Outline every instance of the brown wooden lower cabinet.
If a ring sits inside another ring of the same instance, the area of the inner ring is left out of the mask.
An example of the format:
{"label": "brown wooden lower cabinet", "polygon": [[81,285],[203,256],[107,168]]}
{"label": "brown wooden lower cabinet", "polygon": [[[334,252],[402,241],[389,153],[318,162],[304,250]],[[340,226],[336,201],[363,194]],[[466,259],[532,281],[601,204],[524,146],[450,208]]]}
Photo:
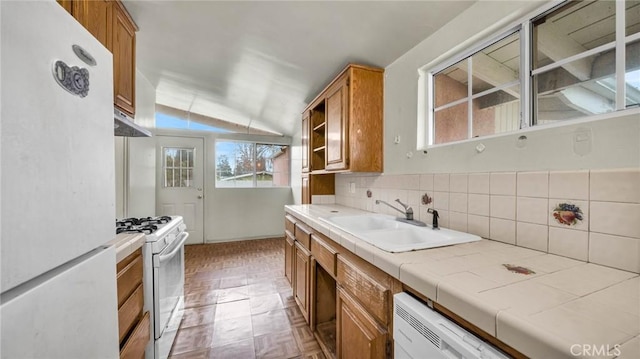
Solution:
{"label": "brown wooden lower cabinet", "polygon": [[290,284],[292,284],[293,278],[293,260],[295,249],[294,243],[295,241],[291,234],[287,231],[285,234],[285,269],[284,273],[286,278]]}
{"label": "brown wooden lower cabinet", "polygon": [[150,339],[150,321],[149,312],[147,311],[125,343],[120,352],[120,359],[141,359],[145,357],[145,348]]}
{"label": "brown wooden lower cabinet", "polygon": [[337,310],[337,358],[360,359],[387,358],[387,349],[388,333],[386,329],[379,325],[373,317],[354,299],[343,289],[338,286]]}
{"label": "brown wooden lower cabinet", "polygon": [[309,322],[309,312],[310,274],[311,256],[308,250],[302,246],[299,242],[296,241],[295,246],[295,251],[294,262],[295,260],[294,271],[293,290],[295,299],[307,323]]}
{"label": "brown wooden lower cabinet", "polygon": [[149,311],[143,313],[144,302],[143,287],[142,278],[143,280],[142,251],[139,249],[116,264],[117,280],[118,306],[119,335],[120,347],[120,358],[135,359],[144,358],[146,346],[150,339],[150,328]]}

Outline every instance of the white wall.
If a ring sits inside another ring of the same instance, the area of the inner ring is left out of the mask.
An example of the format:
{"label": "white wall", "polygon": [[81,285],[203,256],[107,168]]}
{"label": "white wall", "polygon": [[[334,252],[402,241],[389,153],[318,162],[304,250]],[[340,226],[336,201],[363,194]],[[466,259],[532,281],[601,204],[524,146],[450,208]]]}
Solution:
{"label": "white wall", "polygon": [[[127,208],[129,217],[137,217],[152,216],[156,214],[155,209],[156,164],[155,143],[155,138],[135,137],[137,138],[128,138],[128,185]],[[140,71],[136,70],[136,113],[135,122],[146,128],[155,128],[155,110],[156,94],[153,86]]]}
{"label": "white wall", "polygon": [[[135,217],[155,216],[155,141],[153,137],[148,138],[140,137],[125,137],[115,136],[116,218]],[[142,73],[136,69],[136,115],[134,120],[137,124],[150,129],[155,127],[155,89]]]}
{"label": "white wall", "polygon": [[[291,145],[291,138],[282,136],[266,136],[239,134],[219,134],[210,132],[157,129],[156,133],[166,136],[199,137],[204,138],[205,155],[204,184],[205,197],[204,210],[204,242],[223,242],[227,241],[259,238],[278,237],[282,236],[284,232],[284,205],[293,204],[293,196],[291,187],[281,188],[215,188],[215,139],[220,138],[233,140],[264,141],[271,143]],[[299,161],[295,166],[300,167]]]}
{"label": "white wall", "polygon": [[[416,134],[423,129],[418,126],[418,69],[427,64],[435,64],[498,32],[506,30],[506,26],[538,8],[547,2],[521,1],[479,1],[431,36],[406,53],[385,69],[385,135],[384,172],[393,174],[435,172],[468,172],[514,170],[530,170],[637,167],[640,163],[640,117],[637,113],[623,117],[553,128],[537,128],[534,132],[512,134],[498,137],[473,140],[465,144],[450,145],[429,149],[427,154],[416,150],[418,143]],[[574,144],[574,138],[578,131],[590,134],[591,142]],[[523,134],[527,136],[526,146],[522,148],[516,147],[517,138]],[[481,142],[487,149],[479,155],[474,149]],[[398,134],[401,139],[401,144],[394,144],[394,138]],[[414,156],[407,158],[409,152]]]}
{"label": "white wall", "polygon": [[300,117],[300,121],[296,121],[296,127],[294,130],[296,135],[292,138],[291,151],[291,177],[290,181],[294,204],[301,204],[302,197],[301,188],[302,163],[301,132],[302,122]]}

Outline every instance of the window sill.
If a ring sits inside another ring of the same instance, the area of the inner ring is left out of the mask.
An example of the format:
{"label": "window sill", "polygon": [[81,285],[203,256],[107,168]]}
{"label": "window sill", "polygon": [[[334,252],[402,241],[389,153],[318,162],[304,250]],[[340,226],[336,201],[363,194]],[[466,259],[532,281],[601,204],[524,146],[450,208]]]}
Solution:
{"label": "window sill", "polygon": [[640,107],[634,107],[627,109],[608,113],[589,116],[576,119],[573,119],[551,124],[538,125],[514,131],[478,137],[457,141],[431,145],[419,148],[416,150],[427,150],[446,147],[456,145],[475,143],[475,142],[489,140],[496,138],[500,138],[508,136],[521,135],[551,128],[558,128],[567,126],[618,118],[630,116],[640,116]]}

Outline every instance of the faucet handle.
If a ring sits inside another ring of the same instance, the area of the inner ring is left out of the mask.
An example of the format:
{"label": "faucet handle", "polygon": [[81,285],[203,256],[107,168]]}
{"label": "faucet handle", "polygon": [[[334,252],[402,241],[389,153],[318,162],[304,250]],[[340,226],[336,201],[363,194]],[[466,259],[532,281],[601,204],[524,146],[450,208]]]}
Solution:
{"label": "faucet handle", "polygon": [[400,205],[404,207],[405,211],[409,211],[407,210],[411,209],[409,206],[400,201],[400,199],[399,199],[394,200],[400,204]]}

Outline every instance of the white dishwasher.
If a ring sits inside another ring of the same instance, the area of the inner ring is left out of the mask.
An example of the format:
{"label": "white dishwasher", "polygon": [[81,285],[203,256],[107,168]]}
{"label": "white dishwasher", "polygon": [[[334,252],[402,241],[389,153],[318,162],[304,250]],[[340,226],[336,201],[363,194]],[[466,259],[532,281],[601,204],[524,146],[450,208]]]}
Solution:
{"label": "white dishwasher", "polygon": [[467,331],[406,293],[399,293],[394,296],[394,316],[393,320],[394,354],[395,359],[424,359],[457,358],[474,359],[478,358],[487,359],[505,359],[509,357]]}

